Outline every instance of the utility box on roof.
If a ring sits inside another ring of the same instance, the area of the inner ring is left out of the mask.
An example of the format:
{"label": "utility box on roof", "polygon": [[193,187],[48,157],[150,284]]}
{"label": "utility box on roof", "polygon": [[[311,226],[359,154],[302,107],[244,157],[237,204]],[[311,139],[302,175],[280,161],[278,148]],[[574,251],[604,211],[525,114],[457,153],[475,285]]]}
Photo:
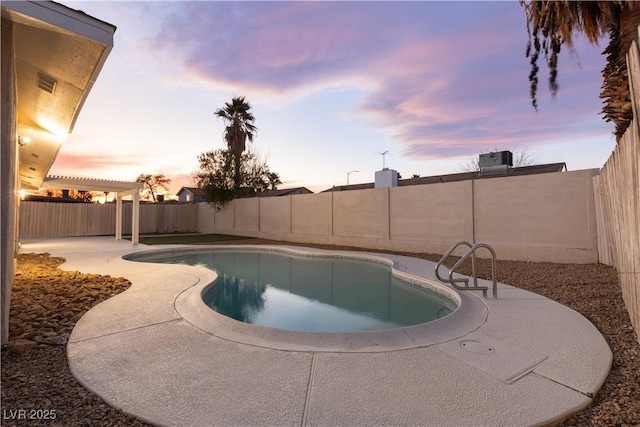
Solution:
{"label": "utility box on roof", "polygon": [[513,166],[513,157],[512,152],[508,151],[502,151],[498,152],[492,152],[479,155],[479,165],[480,169],[487,167],[505,165],[509,166]]}
{"label": "utility box on roof", "polygon": [[384,168],[383,170],[375,172],[375,183],[374,188],[378,188],[395,187],[398,185],[398,172],[392,169]]}

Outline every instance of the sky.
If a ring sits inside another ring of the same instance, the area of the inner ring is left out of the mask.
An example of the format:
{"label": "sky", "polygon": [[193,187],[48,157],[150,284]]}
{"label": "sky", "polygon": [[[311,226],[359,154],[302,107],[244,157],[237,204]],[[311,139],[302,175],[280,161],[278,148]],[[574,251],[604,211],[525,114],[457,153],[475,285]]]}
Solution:
{"label": "sky", "polygon": [[339,185],[373,182],[375,172],[384,166],[398,171],[403,178],[456,173],[470,157],[497,149],[526,150],[538,157],[537,163],[566,162],[568,170],[599,168],[605,163],[615,144],[614,125],[603,121],[599,96],[607,38],[594,47],[578,36],[573,49],[564,46],[559,59],[559,94],[552,98],[547,87],[548,69],[541,60],[537,113],[530,103],[528,76],[531,68],[525,50],[528,38],[524,13],[518,1],[448,2],[328,2],[215,2],[211,1],[77,2],[64,0],[60,3],[117,26],[112,50],[80,114],[73,131],[63,145],[49,174],[131,181],[141,174],[162,174],[173,180],[167,195],[172,196],[183,186],[191,186],[199,154],[224,147],[224,123],[213,113],[234,97],[244,96],[251,105],[258,131],[250,150],[267,158],[271,170],[279,173],[283,188],[304,186],[315,192]]}

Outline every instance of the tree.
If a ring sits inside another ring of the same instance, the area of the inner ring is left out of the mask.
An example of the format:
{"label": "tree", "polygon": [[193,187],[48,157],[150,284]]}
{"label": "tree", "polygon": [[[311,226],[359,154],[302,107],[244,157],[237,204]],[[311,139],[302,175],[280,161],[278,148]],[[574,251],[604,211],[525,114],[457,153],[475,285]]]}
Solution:
{"label": "tree", "polygon": [[172,179],[166,178],[164,174],[157,174],[153,175],[149,174],[140,174],[136,179],[136,183],[142,183],[143,185],[141,192],[145,197],[151,196],[153,202],[157,202],[156,194],[160,187],[168,191],[168,186],[171,182]]}
{"label": "tree", "polygon": [[[273,188],[274,178],[279,182],[279,174],[270,171],[266,161],[253,153],[245,153],[240,156],[240,174],[235,173],[235,154],[229,150],[219,149],[203,153],[198,156],[199,167],[195,174],[196,186],[204,190],[207,201],[219,210],[229,201],[238,197],[251,197],[259,193]],[[235,182],[237,175],[241,177],[240,183]]]}
{"label": "tree", "polygon": [[269,181],[270,189],[273,190],[277,190],[277,186],[281,184],[282,184],[278,173],[272,172],[270,172],[267,177]]}
{"label": "tree", "polygon": [[86,203],[91,203],[92,201],[93,195],[91,192],[84,190],[78,190],[76,193],[76,199],[81,200]]}
{"label": "tree", "polygon": [[85,203],[93,203],[94,197],[97,199],[97,194],[99,193],[83,190],[72,190],[74,189],[65,190],[46,188],[45,189],[36,191],[29,194],[42,195],[51,198],[62,198],[80,200]]}
{"label": "tree", "polygon": [[583,33],[592,44],[597,45],[601,36],[608,32],[610,39],[609,44],[603,53],[607,55],[607,62],[602,72],[603,82],[600,96],[604,104],[602,111],[606,121],[613,121],[616,127],[615,135],[618,140],[630,124],[632,117],[632,113],[626,56],[632,42],[637,36],[637,29],[640,22],[640,0],[585,1],[554,0],[520,0],[526,15],[529,38],[526,53],[531,62],[530,83],[530,93],[533,107],[537,109],[538,59],[542,52],[549,68],[549,87],[553,97],[557,94],[559,87],[557,82],[558,70],[558,55],[563,44],[573,48],[573,35],[577,32]]}
{"label": "tree", "polygon": [[[519,167],[530,166],[536,164],[540,157],[539,153],[530,149],[527,145],[513,149],[501,149],[494,147],[493,152],[497,152],[507,150],[511,151],[513,155],[513,167]],[[458,172],[475,172],[480,170],[479,161],[479,153],[469,155],[464,161],[460,162],[456,168]]]}
{"label": "tree", "polygon": [[225,103],[225,107],[217,110],[214,114],[223,120],[226,126],[223,135],[227,148],[233,157],[234,169],[234,189],[237,193],[241,185],[242,180],[241,175],[241,158],[246,148],[246,141],[253,142],[257,129],[254,123],[255,119],[253,115],[250,111],[251,107],[244,97],[232,98],[232,103]]}

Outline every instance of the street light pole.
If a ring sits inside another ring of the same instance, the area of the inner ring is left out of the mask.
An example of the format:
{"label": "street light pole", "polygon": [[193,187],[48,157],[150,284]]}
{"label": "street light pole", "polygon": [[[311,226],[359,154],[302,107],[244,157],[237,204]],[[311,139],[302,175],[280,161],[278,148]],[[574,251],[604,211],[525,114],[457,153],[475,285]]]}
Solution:
{"label": "street light pole", "polygon": [[352,170],[347,173],[347,187],[349,184],[349,177],[351,173],[360,172],[359,170]]}

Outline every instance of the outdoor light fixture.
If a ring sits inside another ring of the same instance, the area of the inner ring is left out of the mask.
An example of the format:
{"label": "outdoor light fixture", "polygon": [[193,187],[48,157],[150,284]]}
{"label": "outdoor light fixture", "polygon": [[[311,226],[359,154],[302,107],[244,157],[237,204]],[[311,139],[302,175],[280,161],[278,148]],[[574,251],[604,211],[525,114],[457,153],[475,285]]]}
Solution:
{"label": "outdoor light fixture", "polygon": [[27,145],[31,142],[31,138],[27,136],[18,136],[18,143],[20,147],[23,147]]}
{"label": "outdoor light fixture", "polygon": [[361,172],[358,170],[352,170],[347,173],[347,185],[349,185],[349,177],[351,173]]}

